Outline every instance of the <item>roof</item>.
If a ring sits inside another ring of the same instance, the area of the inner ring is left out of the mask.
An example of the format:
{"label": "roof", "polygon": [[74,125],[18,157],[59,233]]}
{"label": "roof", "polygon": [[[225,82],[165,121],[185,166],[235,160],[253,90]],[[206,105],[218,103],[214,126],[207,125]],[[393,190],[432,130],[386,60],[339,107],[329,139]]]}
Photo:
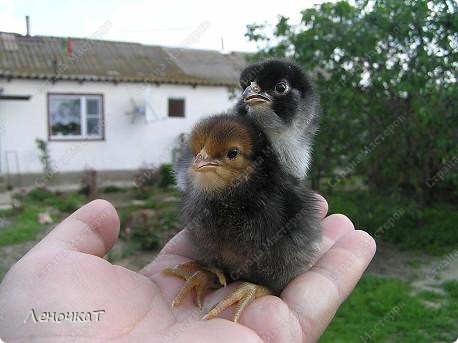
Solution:
{"label": "roof", "polygon": [[143,45],[138,43],[134,43],[78,38],[70,38],[73,46],[73,54],[66,54],[67,39],[59,37],[39,36],[26,36],[14,33],[0,32],[0,78],[48,79],[52,81],[57,80],[129,82],[168,83],[198,85],[214,85],[229,86],[237,84],[240,73],[246,64],[245,58],[247,54],[239,52],[223,53],[219,51],[176,48]]}

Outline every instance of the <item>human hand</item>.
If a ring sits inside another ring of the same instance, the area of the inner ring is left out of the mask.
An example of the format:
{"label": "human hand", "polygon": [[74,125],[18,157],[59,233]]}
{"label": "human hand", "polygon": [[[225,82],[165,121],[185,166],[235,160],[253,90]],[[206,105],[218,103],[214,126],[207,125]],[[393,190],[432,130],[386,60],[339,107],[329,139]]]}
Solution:
{"label": "human hand", "polygon": [[[311,269],[291,282],[279,297],[266,296],[256,300],[244,311],[238,324],[219,318],[207,321],[199,320],[207,310],[233,288],[237,282],[208,294],[202,310],[198,309],[189,297],[177,308],[171,309],[170,304],[184,282],[180,279],[162,275],[161,270],[178,264],[193,258],[192,249],[184,231],[174,237],[151,264],[145,267],[140,274],[110,263],[102,258],[116,242],[119,231],[119,220],[114,208],[106,201],[96,200],[79,209],[60,224],[11,268],[0,286],[0,338],[7,342],[45,342],[66,341],[99,342],[103,341],[124,342],[259,342],[263,340],[271,342],[313,342],[317,340],[329,323],[340,305],[350,293],[375,253],[375,243],[369,235],[362,231],[355,231],[349,219],[341,215],[331,215],[323,220],[323,240],[319,259]],[[92,321],[35,322],[30,316],[32,308],[38,317],[45,312],[67,313],[87,313],[104,309],[97,322],[92,315]],[[326,215],[327,205],[323,198],[322,215]]]}

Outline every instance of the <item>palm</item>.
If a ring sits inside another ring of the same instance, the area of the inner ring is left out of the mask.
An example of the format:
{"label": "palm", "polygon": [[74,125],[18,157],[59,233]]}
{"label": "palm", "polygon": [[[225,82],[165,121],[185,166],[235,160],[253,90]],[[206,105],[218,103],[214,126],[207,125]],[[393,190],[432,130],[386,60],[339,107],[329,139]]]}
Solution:
{"label": "palm", "polygon": [[[207,296],[202,310],[195,306],[191,298],[186,299],[177,309],[171,309],[170,304],[184,282],[180,279],[162,275],[161,270],[194,258],[185,234],[179,234],[165,247],[157,259],[143,269],[141,275],[127,269],[114,265],[99,257],[105,255],[117,239],[119,223],[113,208],[105,201],[95,201],[79,210],[55,229],[15,265],[7,275],[0,287],[0,308],[3,312],[4,321],[0,321],[0,337],[7,341],[22,340],[24,336],[53,341],[58,337],[77,338],[90,338],[96,341],[111,339],[115,341],[180,342],[230,341],[257,342],[261,339],[277,342],[315,341],[326,327],[340,304],[352,289],[374,253],[374,243],[365,233],[354,231],[350,221],[342,216],[331,216],[323,220],[325,238],[322,245],[323,255],[311,270],[291,282],[283,292],[281,298],[269,296],[256,300],[242,315],[239,325],[223,319],[201,321],[200,317],[227,292],[235,285],[214,291]],[[23,323],[32,308],[38,315],[43,312],[84,312],[106,309],[99,322],[34,323],[31,318]],[[357,249],[361,250],[360,256],[343,273],[329,274],[334,270]],[[72,240],[78,244],[68,245]],[[88,225],[95,229],[87,230]]]}

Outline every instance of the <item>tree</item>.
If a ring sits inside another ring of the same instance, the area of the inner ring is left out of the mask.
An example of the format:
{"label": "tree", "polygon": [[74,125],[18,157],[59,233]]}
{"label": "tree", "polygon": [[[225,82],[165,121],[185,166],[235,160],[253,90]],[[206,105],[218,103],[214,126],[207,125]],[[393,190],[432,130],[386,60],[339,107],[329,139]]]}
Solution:
{"label": "tree", "polygon": [[454,1],[440,0],[415,0],[405,1],[391,0],[369,1],[356,0],[354,4],[344,1],[323,4],[303,11],[301,23],[296,26],[290,25],[287,17],[281,17],[274,27],[256,24],[249,25],[246,35],[250,40],[258,42],[260,51],[255,58],[270,56],[291,58],[308,70],[319,86],[323,108],[321,129],[317,139],[311,176],[314,185],[318,185],[323,175],[331,178],[330,184],[342,181],[350,175],[361,175],[369,187],[380,192],[400,192],[418,197],[422,203],[430,203],[437,194],[450,193],[458,184],[457,173],[449,172],[436,186],[428,187],[427,183],[458,155],[458,112],[456,74],[458,67],[458,24],[457,5]]}

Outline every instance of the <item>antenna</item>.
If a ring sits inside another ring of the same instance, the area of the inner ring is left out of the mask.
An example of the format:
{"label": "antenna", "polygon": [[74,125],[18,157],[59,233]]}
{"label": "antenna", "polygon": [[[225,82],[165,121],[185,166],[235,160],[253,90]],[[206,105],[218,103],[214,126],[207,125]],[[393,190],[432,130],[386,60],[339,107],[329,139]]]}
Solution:
{"label": "antenna", "polygon": [[220,52],[223,54],[228,54],[232,53],[230,51],[226,51],[224,45],[224,39],[225,38],[221,37],[221,48]]}
{"label": "antenna", "polygon": [[26,19],[26,36],[30,36],[30,18],[27,14]]}

